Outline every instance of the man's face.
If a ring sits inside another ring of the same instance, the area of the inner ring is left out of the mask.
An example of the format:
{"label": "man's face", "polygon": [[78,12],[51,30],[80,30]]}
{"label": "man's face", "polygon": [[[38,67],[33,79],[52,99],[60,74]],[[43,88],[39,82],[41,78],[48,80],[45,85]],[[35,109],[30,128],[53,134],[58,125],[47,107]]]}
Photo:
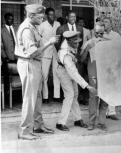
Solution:
{"label": "man's face", "polygon": [[95,29],[95,36],[98,37],[103,37],[104,31],[104,26],[100,26],[100,29]]}
{"label": "man's face", "polygon": [[14,20],[13,16],[9,16],[5,19],[6,25],[11,26],[12,25]]}
{"label": "man's face", "polygon": [[45,13],[40,13],[42,14],[35,14],[32,19],[32,21],[35,25],[39,25],[43,22],[44,14]]}
{"label": "man's face", "polygon": [[111,23],[109,19],[104,19],[103,21],[105,26],[105,30],[107,30],[111,28]]}
{"label": "man's face", "polygon": [[47,17],[49,21],[54,22],[55,18],[55,12],[51,11],[49,12],[48,13]]}
{"label": "man's face", "polygon": [[73,37],[75,38],[70,38],[68,41],[68,42],[70,46],[71,47],[75,49],[77,49],[79,45],[79,42],[77,42],[78,37]]}
{"label": "man's face", "polygon": [[74,13],[70,13],[68,17],[68,21],[72,26],[76,21],[76,14]]}
{"label": "man's face", "polygon": [[78,23],[78,25],[84,27],[84,20],[79,20]]}

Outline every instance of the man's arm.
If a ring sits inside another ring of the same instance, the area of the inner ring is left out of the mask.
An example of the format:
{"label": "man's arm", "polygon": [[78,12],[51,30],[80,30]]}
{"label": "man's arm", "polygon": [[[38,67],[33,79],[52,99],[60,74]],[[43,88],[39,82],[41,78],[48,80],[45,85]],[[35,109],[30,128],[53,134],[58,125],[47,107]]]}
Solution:
{"label": "man's arm", "polygon": [[88,84],[81,76],[81,74],[80,76],[74,62],[72,61],[72,57],[69,55],[65,55],[64,60],[64,64],[67,71],[70,77],[82,87],[83,89],[87,87],[88,85]]}
{"label": "man's arm", "polygon": [[72,57],[69,55],[65,55],[64,60],[64,65],[66,69],[66,70],[71,78],[80,85],[83,89],[87,88],[90,92],[96,95],[97,93],[96,89],[91,86],[82,78],[80,74],[79,74],[74,62],[72,61]]}
{"label": "man's arm", "polygon": [[[57,41],[58,38],[54,37],[53,37],[49,40],[48,41],[48,42],[43,45],[39,47],[38,48],[38,44],[37,46],[38,42],[35,42],[35,39],[33,34],[29,29],[25,29],[22,35],[22,41],[24,45],[25,49],[25,55],[26,53],[27,57],[31,57],[34,58],[42,55],[43,51],[49,46],[53,44]],[[40,44],[42,43],[40,42],[39,42]]]}

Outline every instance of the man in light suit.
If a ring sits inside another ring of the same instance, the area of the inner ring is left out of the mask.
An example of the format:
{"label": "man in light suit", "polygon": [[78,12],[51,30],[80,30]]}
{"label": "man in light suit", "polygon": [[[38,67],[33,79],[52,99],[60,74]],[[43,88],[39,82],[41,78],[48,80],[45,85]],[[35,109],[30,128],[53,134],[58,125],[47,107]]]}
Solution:
{"label": "man in light suit", "polygon": [[[52,64],[53,75],[54,91],[54,98],[57,100],[59,100],[60,96],[60,83],[57,76],[56,75],[55,70],[57,66],[57,59],[56,61],[57,56],[57,52],[55,47],[54,45],[49,47],[44,51],[44,53],[42,59],[42,65],[43,81],[43,96],[44,102],[48,102],[48,88],[47,84],[49,73],[51,62]],[[52,8],[47,8],[45,12],[47,17],[47,20],[42,23],[38,28],[39,29],[39,33],[41,34],[43,42],[45,43],[52,37],[56,35],[56,31],[57,29],[60,25],[60,23],[56,21],[55,20],[55,10]]]}
{"label": "man in light suit", "polygon": [[87,128],[87,126],[83,121],[81,114],[80,108],[77,100],[78,96],[78,89],[77,82],[83,89],[87,89],[91,92],[96,94],[96,92],[95,88],[91,87],[81,76],[78,72],[76,65],[77,60],[76,58],[77,50],[79,43],[81,40],[79,37],[80,32],[74,31],[65,31],[63,34],[64,38],[65,38],[58,53],[59,58],[58,60],[58,64],[57,71],[58,77],[61,83],[61,84],[64,94],[65,99],[64,99],[61,113],[60,117],[57,124],[56,123],[56,128],[63,131],[69,131],[69,128],[66,126],[67,120],[69,116],[70,110],[75,118],[74,125],[82,128]]}
{"label": "man in light suit", "polygon": [[20,26],[18,30],[17,37],[18,44],[17,44],[16,48],[15,53],[18,57],[18,59],[17,66],[20,77],[22,84],[23,105],[22,106],[22,118],[20,127],[21,131],[19,135],[19,138],[32,140],[38,138],[38,133],[53,133],[53,130],[46,128],[44,124],[41,112],[42,96],[41,97],[42,83],[42,65],[41,61],[42,55],[45,49],[50,46],[54,44],[57,40],[56,37],[51,37],[53,38],[49,39],[47,43],[43,44],[42,41],[41,37],[36,26],[42,23],[44,16],[44,7],[40,5],[36,4],[26,5],[27,17]]}

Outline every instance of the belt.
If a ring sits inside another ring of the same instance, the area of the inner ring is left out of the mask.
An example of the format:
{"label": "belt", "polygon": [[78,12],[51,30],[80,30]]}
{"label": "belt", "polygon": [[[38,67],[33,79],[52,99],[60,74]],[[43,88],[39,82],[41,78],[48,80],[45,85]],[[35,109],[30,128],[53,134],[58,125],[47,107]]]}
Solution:
{"label": "belt", "polygon": [[27,58],[18,56],[19,59],[28,60],[34,60],[40,62],[41,60],[34,58]]}

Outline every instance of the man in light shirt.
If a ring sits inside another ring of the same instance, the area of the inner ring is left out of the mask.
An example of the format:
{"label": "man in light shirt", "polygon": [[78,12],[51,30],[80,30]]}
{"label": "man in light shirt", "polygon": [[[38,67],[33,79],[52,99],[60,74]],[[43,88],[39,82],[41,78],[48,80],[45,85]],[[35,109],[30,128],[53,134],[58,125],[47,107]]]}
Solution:
{"label": "man in light shirt", "polygon": [[[57,56],[57,52],[55,47],[54,45],[49,47],[44,51],[44,53],[42,59],[42,65],[43,81],[43,98],[45,102],[48,102],[48,86],[47,84],[49,73],[51,63],[52,63],[53,75],[54,91],[54,98],[57,100],[59,100],[60,96],[60,83],[57,76],[56,75],[55,71],[57,64],[57,59],[56,61]],[[46,12],[47,20],[42,23],[38,28],[39,29],[39,33],[41,34],[43,42],[44,43],[48,42],[48,40],[52,37],[56,35],[56,31],[57,29],[60,25],[60,23],[56,21],[55,20],[55,10],[52,8],[47,8],[45,14]]]}
{"label": "man in light shirt", "polygon": [[[112,30],[111,23],[111,19],[107,17],[108,18],[104,18],[103,21],[105,26],[105,30],[104,37],[108,39],[111,39],[115,44],[115,40],[116,41],[121,39],[121,36],[116,32]],[[118,120],[117,115],[116,117],[116,113],[115,106],[110,106],[109,104],[107,111],[107,118],[110,119],[114,120]]]}
{"label": "man in light shirt", "polygon": [[42,23],[44,16],[44,10],[45,10],[44,6],[36,4],[31,4],[26,6],[27,18],[23,21],[18,30],[17,37],[17,42],[18,42],[15,50],[15,54],[19,57],[18,58],[17,66],[21,81],[22,85],[23,104],[22,105],[22,117],[21,121],[19,138],[31,140],[40,138],[39,137],[38,133],[53,133],[54,131],[50,129],[47,128],[44,124],[41,112],[42,98],[41,92],[42,90],[42,65],[41,58],[44,51],[48,47],[52,45],[57,41],[56,37],[51,37],[53,38],[48,39],[48,42],[44,44],[42,42],[41,35],[40,35],[36,26]]}
{"label": "man in light shirt", "polygon": [[75,118],[74,125],[83,128],[87,128],[87,126],[84,122],[82,118],[80,109],[79,104],[77,100],[78,96],[78,88],[77,84],[79,84],[83,89],[87,89],[86,88],[91,92],[96,94],[96,92],[95,88],[91,87],[81,76],[78,72],[76,65],[77,60],[76,58],[77,50],[79,43],[81,40],[79,37],[80,32],[74,31],[66,31],[63,33],[63,37],[65,38],[58,53],[59,57],[57,71],[58,77],[61,83],[61,84],[64,94],[65,99],[64,99],[61,113],[60,117],[57,124],[56,123],[56,128],[63,131],[69,131],[69,128],[66,126],[67,120],[69,116],[70,110]]}

